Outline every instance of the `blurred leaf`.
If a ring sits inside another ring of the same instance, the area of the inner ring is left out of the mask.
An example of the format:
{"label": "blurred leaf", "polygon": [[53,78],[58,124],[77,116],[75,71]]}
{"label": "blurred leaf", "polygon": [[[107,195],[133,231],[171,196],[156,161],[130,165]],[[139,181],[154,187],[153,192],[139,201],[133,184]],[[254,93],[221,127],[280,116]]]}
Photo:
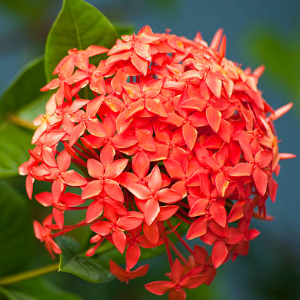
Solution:
{"label": "blurred leaf", "polygon": [[0,128],[0,141],[2,149],[0,153],[0,178],[7,178],[18,174],[18,169],[19,165],[26,161],[29,155],[28,150],[30,147],[30,143],[32,135],[32,132],[20,128],[13,124],[5,123]]}
{"label": "blurred leaf", "polygon": [[33,255],[33,246],[34,248],[33,237],[32,218],[29,201],[18,194],[8,182],[0,180],[0,188],[1,192],[0,203],[0,264],[0,275],[6,275],[15,271],[19,271],[30,262]]}
{"label": "blurred leaf", "polygon": [[134,25],[130,24],[114,23],[113,25],[115,28],[119,39],[122,35],[130,35],[134,33],[135,32],[135,28]]}
{"label": "blurred leaf", "polygon": [[[22,118],[31,125],[34,118],[45,111],[45,104],[48,98],[48,93],[40,93],[39,89],[46,84],[46,81],[44,69],[44,61],[42,57],[40,57],[28,63],[4,93],[0,99],[0,119],[2,120],[2,124],[0,124],[0,143],[2,147],[2,150],[0,154],[0,178],[4,178],[14,176],[18,174],[18,166],[28,159],[28,150],[31,145],[31,140],[32,132],[19,127],[11,122],[14,120],[12,116]],[[32,124],[32,129],[34,128]]]}
{"label": "blurred leaf", "polygon": [[4,287],[0,287],[0,292],[4,295],[10,300],[69,300],[80,300],[81,298],[76,295],[62,290],[58,288],[48,281],[44,279],[40,278],[36,278],[28,280]]}
{"label": "blurred leaf", "polygon": [[112,274],[106,269],[102,265],[99,259],[92,257],[88,257],[80,251],[80,245],[73,238],[69,237],[61,237],[57,240],[62,251],[60,258],[60,262],[59,271],[70,273],[92,283],[105,283],[110,281],[114,278]]}
{"label": "blurred leaf", "polygon": [[263,63],[266,68],[266,75],[268,75],[274,80],[288,88],[291,93],[295,96],[300,104],[300,86],[299,84],[300,76],[298,71],[300,67],[300,40],[298,32],[298,29],[288,37],[283,33],[273,28],[269,28],[268,26],[259,26],[258,28],[251,30],[250,37],[247,37],[248,42],[246,44],[247,52],[259,63]]}
{"label": "blurred leaf", "polygon": [[42,95],[39,89],[46,84],[46,78],[44,72],[44,60],[42,56],[31,61],[27,64],[24,67],[11,84],[6,90],[0,98],[0,119],[4,120],[8,113],[14,113],[19,110],[24,106],[28,104]]}
{"label": "blurred leaf", "polygon": [[45,67],[46,75],[49,80],[53,77],[52,72],[61,59],[66,55],[68,50],[72,48],[84,49],[91,45],[98,45],[106,47],[111,47],[114,43],[117,37],[117,34],[114,28],[107,18],[98,10],[93,6],[82,0],[64,0],[62,9],[59,14],[50,31],[47,39],[45,53]]}

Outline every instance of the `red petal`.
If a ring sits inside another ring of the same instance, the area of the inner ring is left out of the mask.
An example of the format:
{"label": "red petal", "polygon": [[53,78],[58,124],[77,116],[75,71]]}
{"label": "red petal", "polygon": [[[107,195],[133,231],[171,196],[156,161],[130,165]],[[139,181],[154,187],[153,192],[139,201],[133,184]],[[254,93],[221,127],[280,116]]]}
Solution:
{"label": "red petal", "polygon": [[198,134],[196,129],[188,122],[187,123],[183,125],[182,130],[183,137],[188,148],[191,150],[193,149],[196,141],[197,137]]}
{"label": "red petal", "polygon": [[87,187],[84,187],[81,195],[82,199],[86,199],[91,198],[100,194],[103,188],[103,181],[101,180],[95,180],[90,182],[85,186]]}
{"label": "red petal", "polygon": [[103,204],[99,201],[93,201],[89,206],[86,212],[86,222],[89,223],[93,221],[99,217],[103,212]]}
{"label": "red petal", "polygon": [[239,163],[227,172],[228,175],[233,176],[239,177],[240,176],[250,176],[252,173],[253,168],[253,164],[247,163]]}
{"label": "red petal", "polygon": [[144,224],[143,229],[144,234],[147,239],[151,244],[156,245],[158,241],[159,237],[159,233],[158,228],[156,223],[152,223],[149,227],[147,224]]}
{"label": "red petal", "polygon": [[67,171],[71,163],[71,156],[66,152],[68,151],[64,150],[57,156],[57,164],[60,172],[64,172]]}
{"label": "red petal", "polygon": [[104,182],[104,189],[105,191],[108,195],[109,196],[115,200],[120,202],[123,203],[124,201],[124,196],[122,191],[118,183],[112,180],[106,179]]}
{"label": "red petal", "polygon": [[229,235],[227,239],[226,237],[226,243],[230,245],[234,245],[240,242],[244,237],[244,233],[239,230],[236,228],[229,228]]}
{"label": "red petal", "polygon": [[205,282],[208,278],[207,275],[197,275],[195,276],[186,276],[180,283],[180,284],[183,288],[192,289],[193,289],[199,286]]}
{"label": "red petal", "polygon": [[142,224],[143,220],[139,218],[127,216],[123,217],[121,217],[118,223],[117,222],[118,227],[124,230],[132,230],[136,228],[140,225]]}
{"label": "red petal", "polygon": [[272,152],[268,151],[259,151],[255,156],[255,161],[258,165],[259,163],[259,167],[264,168],[268,166],[269,166],[272,161],[273,156]]}
{"label": "red petal", "polygon": [[104,175],[104,169],[100,161],[93,159],[88,159],[87,164],[87,169],[90,176],[94,178],[98,178]]}
{"label": "red petal", "polygon": [[45,231],[43,227],[39,222],[34,220],[33,223],[34,233],[37,239],[42,239],[45,233]]}
{"label": "red petal", "polygon": [[227,215],[226,210],[224,206],[216,202],[212,202],[209,208],[209,210],[212,216],[216,223],[218,223],[220,226],[225,227],[226,223]]}
{"label": "red petal", "polygon": [[[208,199],[204,198],[199,198],[192,206],[189,212],[189,216],[192,217],[200,216],[201,215],[205,215],[207,207],[210,201]],[[192,196],[188,196],[188,198],[194,197]]]}
{"label": "red petal", "polygon": [[129,184],[126,188],[135,196],[139,199],[144,200],[148,199],[150,198],[152,194],[150,190],[145,186],[140,184],[134,183],[133,184]]}
{"label": "red petal", "polygon": [[179,206],[173,205],[170,205],[166,206],[162,206],[160,207],[160,211],[156,219],[158,221],[164,221],[169,219],[176,213],[179,208]]}
{"label": "red petal", "polygon": [[221,241],[218,241],[214,244],[212,252],[212,258],[213,266],[216,268],[218,268],[225,260],[228,254],[228,250],[226,245],[224,241],[223,240],[219,240]]}
{"label": "red petal", "polygon": [[207,76],[205,81],[207,85],[214,95],[218,98],[222,97],[221,96],[222,86],[222,81],[214,76],[211,72],[208,72]]}
{"label": "red petal", "polygon": [[127,274],[126,271],[119,266],[111,260],[110,261],[110,270],[113,275],[117,277],[120,281],[124,282],[128,280],[127,278]]}
{"label": "red petal", "polygon": [[190,240],[201,236],[205,234],[207,230],[207,226],[208,222],[207,218],[203,217],[201,217],[192,223],[187,233],[186,238]]}
{"label": "red petal", "polygon": [[174,283],[173,283],[169,281],[154,281],[156,282],[152,282],[145,285],[145,288],[150,292],[157,295],[162,295],[166,293],[171,290],[174,286]]}
{"label": "red petal", "polygon": [[244,216],[244,211],[245,201],[237,201],[232,207],[228,217],[228,222],[233,222],[238,220]]}
{"label": "red petal", "polygon": [[79,174],[73,170],[71,170],[62,174],[61,176],[65,183],[70,186],[82,186],[86,184],[87,183],[86,179]]}
{"label": "red petal", "polygon": [[57,224],[59,229],[61,230],[63,228],[64,222],[64,212],[55,208],[53,208],[53,216],[56,223]]}
{"label": "red petal", "polygon": [[35,197],[36,200],[41,204],[46,207],[52,205],[53,197],[51,193],[49,192],[44,192],[37,194]]}
{"label": "red petal", "polygon": [[157,200],[153,198],[151,198],[151,199],[147,201],[145,208],[145,220],[147,225],[150,226],[153,222],[157,216],[160,210],[159,204]]}
{"label": "red petal", "polygon": [[174,283],[178,284],[184,276],[185,272],[183,265],[180,263],[179,259],[176,259],[172,267],[171,274],[170,273],[170,278]]}
{"label": "red petal", "polygon": [[83,134],[85,131],[85,127],[83,123],[82,122],[80,123],[73,128],[71,134],[70,133],[70,138],[69,142],[70,146],[73,146],[77,141]]}
{"label": "red petal", "polygon": [[206,109],[206,114],[207,120],[212,129],[217,133],[220,127],[220,123],[221,123],[222,116],[221,112],[216,109],[211,105]]}
{"label": "red petal", "polygon": [[141,251],[139,246],[135,244],[129,244],[127,248],[126,255],[126,263],[128,268],[130,269],[134,267],[137,263],[141,254]]}
{"label": "red petal", "polygon": [[134,66],[139,72],[145,76],[147,75],[148,67],[148,62],[144,59],[140,58],[139,56],[132,52],[131,61]]}
{"label": "red petal", "polygon": [[80,205],[84,203],[85,202],[79,195],[71,193],[68,192],[61,196],[60,201],[60,202],[64,204],[68,207],[75,207]]}
{"label": "red petal", "polygon": [[177,202],[181,200],[182,198],[181,194],[180,194],[175,191],[171,189],[166,188],[161,190],[157,193],[158,197],[158,201],[169,204],[172,204]]}
{"label": "red petal", "polygon": [[113,226],[110,222],[104,221],[98,221],[90,226],[91,230],[95,232],[100,235],[105,236],[111,233]]}
{"label": "red petal", "polygon": [[86,125],[88,132],[95,136],[100,137],[106,137],[106,135],[107,135],[104,127],[100,122],[98,119],[92,119],[90,120],[86,120]]}
{"label": "red petal", "polygon": [[145,105],[147,109],[148,110],[154,114],[158,115],[162,117],[166,117],[168,116],[161,102],[160,103],[160,99],[154,98],[155,99],[147,98],[145,101]]}
{"label": "red petal", "polygon": [[225,195],[225,193],[229,185],[229,181],[226,178],[224,174],[224,172],[219,172],[216,176],[215,180],[217,189],[221,197],[224,197]]}
{"label": "red petal", "polygon": [[191,122],[191,124],[195,127],[201,127],[205,126],[209,124],[205,113],[203,112],[195,112],[188,118]]}
{"label": "red petal", "polygon": [[115,161],[110,164],[107,165],[105,169],[105,174],[106,178],[110,178],[113,179],[120,175],[126,167],[128,163],[128,159],[120,159]]}
{"label": "red petal", "polygon": [[144,151],[140,151],[133,157],[132,162],[132,167],[134,172],[138,177],[142,178],[146,177],[147,174],[149,170],[150,163],[147,156]]}
{"label": "red petal", "polygon": [[114,244],[119,252],[122,253],[124,252],[126,244],[126,236],[124,232],[119,230],[114,230],[112,234],[112,239]]}
{"label": "red petal", "polygon": [[262,170],[260,168],[256,167],[253,171],[253,177],[255,184],[256,187],[259,193],[263,196],[266,192],[268,181],[268,177],[266,173]]}
{"label": "red petal", "polygon": [[164,161],[164,165],[168,173],[171,177],[172,178],[180,179],[185,177],[186,175],[184,171],[183,170],[182,165],[177,161],[172,159],[168,159]]}
{"label": "red petal", "polygon": [[152,135],[153,134],[146,130],[144,130],[138,129],[140,130],[136,130],[136,136],[138,140],[140,146],[144,149],[148,151],[156,151],[155,143]]}
{"label": "red petal", "polygon": [[112,163],[115,155],[115,150],[113,146],[111,144],[107,143],[102,149],[100,155],[100,160],[103,165],[106,165]]}
{"label": "red petal", "polygon": [[157,192],[161,187],[162,185],[162,179],[159,167],[156,165],[153,169],[149,177],[148,182],[148,186],[153,193]]}

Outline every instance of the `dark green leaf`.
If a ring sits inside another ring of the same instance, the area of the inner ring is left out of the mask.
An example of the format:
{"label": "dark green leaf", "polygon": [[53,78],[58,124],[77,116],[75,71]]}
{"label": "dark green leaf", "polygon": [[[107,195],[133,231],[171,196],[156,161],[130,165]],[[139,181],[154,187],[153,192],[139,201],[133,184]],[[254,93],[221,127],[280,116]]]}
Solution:
{"label": "dark green leaf", "polygon": [[94,257],[86,257],[85,253],[81,253],[79,244],[71,237],[62,237],[57,240],[62,251],[60,258],[60,262],[59,271],[70,273],[83,279],[90,282],[97,283],[103,283],[111,281],[113,279],[113,275],[106,269],[102,265],[100,260]]}
{"label": "dark green leaf", "polygon": [[14,113],[19,110],[23,107],[36,99],[42,95],[39,89],[46,84],[46,80],[44,72],[44,61],[42,56],[38,58],[33,60],[26,65],[0,98],[0,120],[4,120],[9,113]]}
{"label": "dark green leaf", "polygon": [[15,125],[9,123],[1,124],[0,131],[0,141],[2,149],[0,153],[0,178],[6,178],[14,176],[18,173],[18,169],[19,165],[26,161],[29,155],[27,150],[30,148],[30,144],[32,133],[30,131],[20,128]]}
{"label": "dark green leaf", "polygon": [[118,36],[119,39],[122,35],[130,35],[134,33],[135,29],[135,27],[131,24],[113,23],[115,24],[113,24],[117,32]]}
{"label": "dark green leaf", "polygon": [[6,275],[15,271],[19,271],[30,262],[33,255],[33,239],[32,216],[30,208],[29,201],[21,196],[21,195],[12,188],[8,182],[0,180],[0,191],[1,189],[0,203],[0,275]]}
{"label": "dark green leaf", "polygon": [[111,47],[114,43],[117,37],[117,33],[112,25],[109,21],[101,12],[91,5],[82,0],[64,0],[62,9],[59,14],[51,29],[47,39],[45,53],[45,65],[46,75],[49,81],[53,76],[53,70],[62,58],[67,55],[67,51],[72,48],[84,49],[91,45],[98,45],[106,47]]}
{"label": "dark green leaf", "polygon": [[0,292],[4,295],[10,300],[80,300],[81,298],[76,295],[62,290],[58,288],[48,281],[44,279],[40,278],[36,278],[28,280],[22,282],[7,286],[3,287],[0,287]]}
{"label": "dark green leaf", "polygon": [[23,129],[15,124],[15,117],[22,118],[22,122],[24,121],[34,128],[32,124],[33,119],[38,115],[45,112],[45,104],[49,96],[47,93],[41,93],[40,88],[46,84],[46,81],[44,69],[44,61],[42,57],[30,61],[23,69],[13,82],[4,93],[0,99],[0,142],[2,149],[0,153],[0,178],[5,178],[17,175],[18,173],[18,166],[22,163],[27,160],[29,156],[28,151],[31,145],[32,131]]}

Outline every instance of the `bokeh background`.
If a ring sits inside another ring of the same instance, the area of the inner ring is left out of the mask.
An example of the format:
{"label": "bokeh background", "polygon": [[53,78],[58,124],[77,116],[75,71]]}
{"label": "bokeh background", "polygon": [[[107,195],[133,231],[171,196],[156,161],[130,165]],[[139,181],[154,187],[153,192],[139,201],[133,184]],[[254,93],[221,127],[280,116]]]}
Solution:
{"label": "bokeh background", "polygon": [[[220,27],[224,28],[227,39],[227,57],[242,64],[244,68],[248,66],[255,68],[262,64],[266,66],[266,70],[259,83],[259,87],[263,92],[265,98],[275,109],[291,101],[295,103],[294,109],[276,122],[277,133],[281,140],[280,147],[281,152],[290,152],[300,156],[300,2],[296,0],[229,0],[225,1],[211,0],[87,0],[98,8],[114,23],[131,25],[137,30],[146,24],[150,25],[155,32],[162,32],[169,28],[176,34],[193,38],[197,31],[201,32],[205,40],[210,41],[215,31]],[[299,198],[300,176],[300,159],[296,159],[282,162],[282,168],[279,180],[279,188],[276,203],[268,203],[268,213],[276,218],[273,222],[255,221],[253,226],[261,231],[261,235],[251,243],[249,257],[239,257],[235,263],[230,262],[220,268],[217,276],[211,286],[197,289],[188,293],[188,299],[214,300],[219,299],[236,299],[279,300],[300,299],[300,207]],[[47,34],[61,6],[61,0],[0,0],[0,94],[4,91],[20,68],[31,59],[43,53]],[[93,284],[85,282],[71,275],[61,273],[46,275],[49,280],[68,291],[77,293],[84,299],[118,300],[137,299],[166,299],[167,297],[158,298],[144,290],[143,284],[152,280],[163,279],[163,274],[167,269],[167,258],[163,255],[152,260],[149,276],[131,282],[128,286],[115,280],[107,284]],[[33,260],[28,261],[30,267],[41,266],[51,262],[44,249],[37,244]],[[20,192],[24,194],[24,180],[16,177],[15,182],[19,187]],[[32,202],[31,208],[36,217],[40,212],[39,207]]]}

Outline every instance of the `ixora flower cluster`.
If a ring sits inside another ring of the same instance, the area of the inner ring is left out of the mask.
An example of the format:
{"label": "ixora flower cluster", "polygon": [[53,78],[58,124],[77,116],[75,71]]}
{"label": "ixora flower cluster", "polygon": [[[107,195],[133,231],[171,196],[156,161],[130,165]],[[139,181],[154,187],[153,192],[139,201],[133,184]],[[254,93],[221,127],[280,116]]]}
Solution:
{"label": "ixora flower cluster", "polygon": [[[268,196],[275,202],[277,184],[272,175],[279,175],[279,160],[294,157],[290,154],[278,154],[278,141],[272,122],[290,109],[291,103],[275,111],[266,103],[257,87],[258,79],[264,70],[261,66],[253,72],[248,68],[243,71],[239,65],[225,58],[226,39],[221,30],[217,31],[209,47],[198,32],[194,41],[168,33],[156,34],[147,25],[136,35],[123,35],[110,50],[93,45],[84,50],[72,49],[53,71],[59,76],[45,86],[42,91],[57,89],[46,104],[46,114],[36,118],[34,124],[38,126],[31,142],[37,146],[30,152],[30,160],[20,166],[20,175],[27,175],[26,186],[29,198],[32,198],[34,180],[52,182],[52,192],[43,192],[34,196],[43,206],[52,207],[52,213],[41,223],[34,221],[35,236],[45,243],[47,250],[53,255],[62,253],[54,238],[81,226],[89,226],[94,234],[90,240],[93,245],[85,254],[91,257],[105,240],[113,244],[120,253],[126,253],[126,268],[122,268],[114,262],[110,262],[111,271],[119,280],[127,282],[131,279],[147,274],[148,265],[136,267],[143,249],[164,245],[172,272],[165,274],[170,280],[153,282],[145,285],[147,290],[158,295],[169,293],[169,299],[186,299],[185,290],[211,283],[218,267],[230,259],[235,260],[237,256],[248,254],[249,241],[259,236],[259,231],[249,227],[252,217],[269,220],[265,205]],[[64,225],[64,217],[67,211],[86,210],[85,219],[74,225]],[[103,60],[96,66],[90,63],[90,58],[105,53],[108,59]],[[188,245],[188,240],[198,243],[193,249]],[[187,230],[186,239],[182,237],[181,227]],[[78,193],[71,193],[68,187],[78,188]],[[178,240],[184,247],[176,247]]]}

